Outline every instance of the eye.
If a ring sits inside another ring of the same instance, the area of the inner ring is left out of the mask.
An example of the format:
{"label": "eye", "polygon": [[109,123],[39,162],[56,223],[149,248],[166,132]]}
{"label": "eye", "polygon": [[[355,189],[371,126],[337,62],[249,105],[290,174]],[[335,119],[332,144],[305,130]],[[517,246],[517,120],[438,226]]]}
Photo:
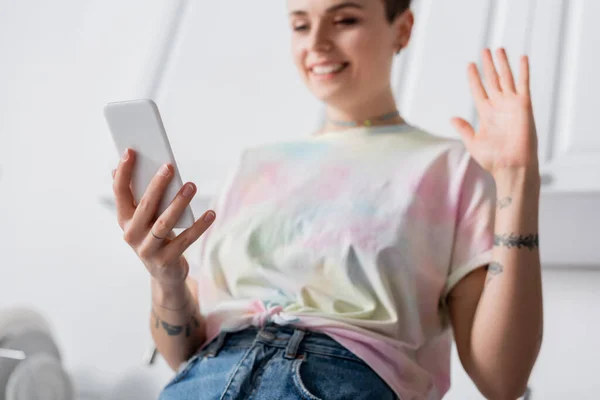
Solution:
{"label": "eye", "polygon": [[352,17],[346,17],[348,18],[343,18],[335,21],[336,24],[346,25],[348,26],[357,24],[360,21],[356,18]]}
{"label": "eye", "polygon": [[292,26],[291,27],[293,31],[298,32],[307,31],[309,28],[309,23],[310,22],[305,19],[301,18],[296,18],[290,21]]}
{"label": "eye", "polygon": [[308,30],[308,25],[306,24],[301,24],[297,25],[294,25],[293,28],[294,31],[299,32]]}

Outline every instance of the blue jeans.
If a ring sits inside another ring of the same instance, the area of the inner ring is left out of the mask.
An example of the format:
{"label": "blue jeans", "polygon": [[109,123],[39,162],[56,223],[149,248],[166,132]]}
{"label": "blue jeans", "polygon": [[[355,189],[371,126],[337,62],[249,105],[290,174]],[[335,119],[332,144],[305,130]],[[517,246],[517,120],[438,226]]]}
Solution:
{"label": "blue jeans", "polygon": [[251,328],[235,333],[223,333],[181,367],[162,392],[159,400],[242,399],[280,400],[285,399],[302,399],[313,400],[346,399],[359,400],[368,399],[387,400],[398,399],[393,391],[371,368],[355,355],[326,335],[287,327],[269,325],[259,330]]}

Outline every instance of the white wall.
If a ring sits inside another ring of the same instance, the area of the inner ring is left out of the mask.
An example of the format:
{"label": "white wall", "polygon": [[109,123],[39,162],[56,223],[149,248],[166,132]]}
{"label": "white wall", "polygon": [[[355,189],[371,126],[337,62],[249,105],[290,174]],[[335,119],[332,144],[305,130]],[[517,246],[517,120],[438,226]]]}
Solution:
{"label": "white wall", "polygon": [[[147,274],[133,253],[124,243],[113,214],[99,204],[99,196],[110,193],[110,170],[118,161],[101,115],[102,105],[107,101],[152,95],[154,74],[147,66],[154,65],[174,12],[181,3],[158,0],[76,0],[45,2],[38,0],[13,0],[0,3],[0,156],[0,308],[23,305],[39,309],[52,322],[68,368],[81,381],[109,386],[129,369],[138,365],[151,340],[148,329],[149,294]],[[544,274],[546,333],[543,350],[531,383],[536,399],[597,399],[600,386],[595,376],[600,334],[600,271],[548,270]],[[479,399],[455,361],[455,384],[448,399]],[[569,223],[566,212],[571,210],[559,200],[543,212],[548,216],[561,215],[565,219],[543,225],[550,227]],[[184,161],[193,165],[190,143],[184,139],[197,133],[184,131],[175,141],[175,150],[185,154]],[[166,91],[160,100],[165,107],[166,120],[176,126],[181,110],[169,110],[167,102],[173,92]],[[268,92],[283,89],[265,84],[260,99],[251,104],[245,96],[246,113],[268,99]],[[233,139],[223,133],[208,136],[218,149],[226,149]],[[287,77],[291,67],[277,55],[272,60],[282,70],[276,79]],[[239,18],[238,30],[259,29],[259,22]],[[266,113],[246,122],[248,132],[258,128],[266,117]],[[184,90],[186,82],[178,81],[167,73],[170,90]],[[231,64],[222,80],[244,79]],[[318,107],[301,96],[296,103],[316,114]],[[278,39],[271,45],[274,55],[284,51],[285,39]],[[162,363],[157,370],[158,384],[168,377],[169,372]],[[598,236],[591,223],[578,234],[582,237]],[[294,114],[294,106],[282,108],[280,118]],[[219,55],[216,35],[208,52]],[[201,171],[190,171],[187,179],[196,180]],[[588,219],[600,221],[597,208]],[[568,236],[561,239],[577,243],[578,236]],[[310,126],[311,121],[301,121],[297,126]],[[222,38],[233,47],[237,40]],[[578,199],[573,200],[595,202],[598,198]],[[220,68],[205,68],[216,75]],[[560,239],[560,232],[554,227],[553,235]],[[212,94],[203,93],[207,102]]]}
{"label": "white wall", "polygon": [[[129,366],[139,364],[150,339],[147,325],[149,306],[148,277],[132,251],[125,246],[114,217],[99,205],[98,194],[111,192],[110,173],[118,159],[102,118],[102,105],[109,100],[144,96],[148,61],[153,59],[156,43],[160,41],[165,18],[169,16],[168,2],[143,0],[118,1],[114,0],[62,0],[49,2],[36,0],[0,1],[0,170],[0,308],[18,305],[36,307],[52,321],[69,370],[112,381]],[[112,34],[117,28],[122,35]]]}
{"label": "white wall", "polygon": [[[598,377],[598,357],[600,353],[600,314],[597,309],[600,304],[600,272],[592,270],[586,271],[553,270],[544,270],[543,276],[545,333],[543,344],[538,361],[531,377],[532,399],[539,400],[570,399],[593,400],[600,398],[600,381]],[[453,354],[452,388],[447,398],[451,400],[474,400],[483,398],[473,386],[460,366],[455,350]]]}

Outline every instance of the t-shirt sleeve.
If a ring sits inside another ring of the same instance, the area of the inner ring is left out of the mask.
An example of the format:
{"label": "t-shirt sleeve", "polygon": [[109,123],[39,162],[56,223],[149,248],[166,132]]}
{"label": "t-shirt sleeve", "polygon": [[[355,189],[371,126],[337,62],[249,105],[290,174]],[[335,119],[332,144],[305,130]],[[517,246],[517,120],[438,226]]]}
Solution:
{"label": "t-shirt sleeve", "polygon": [[493,238],[495,219],[496,189],[493,177],[478,164],[467,152],[464,161],[466,163],[458,199],[455,229],[449,271],[443,295],[444,300],[457,283],[472,271],[488,264],[492,261]]}

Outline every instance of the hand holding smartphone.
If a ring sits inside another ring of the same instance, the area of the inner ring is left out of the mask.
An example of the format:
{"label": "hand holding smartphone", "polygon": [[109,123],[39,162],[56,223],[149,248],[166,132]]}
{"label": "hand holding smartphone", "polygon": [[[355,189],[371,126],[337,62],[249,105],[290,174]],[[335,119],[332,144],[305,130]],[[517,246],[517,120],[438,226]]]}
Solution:
{"label": "hand holding smartphone", "polygon": [[[216,218],[215,212],[208,210],[195,223],[190,204],[197,190],[196,186],[189,181],[182,187],[182,181],[156,105],[149,99],[106,104],[104,112],[118,152],[122,157],[113,175],[113,189],[117,212],[117,220],[124,233],[123,237],[136,253],[153,278],[153,291],[169,293],[174,294],[160,299],[161,306],[176,308],[189,300],[181,293],[186,293],[186,283],[189,270],[189,265],[183,254],[208,228]],[[176,236],[173,232],[174,227],[186,229]]]}
{"label": "hand holding smartphone", "polygon": [[[104,109],[104,114],[118,152],[120,156],[129,148],[136,152],[136,160],[132,172],[131,187],[135,202],[138,204],[150,184],[151,180],[164,164],[170,164],[173,168],[173,177],[166,189],[163,197],[158,206],[156,217],[163,213],[176,196],[183,184],[158,108],[154,101],[146,99],[107,103]],[[189,228],[194,222],[192,208],[188,205],[175,225],[175,228]]]}

